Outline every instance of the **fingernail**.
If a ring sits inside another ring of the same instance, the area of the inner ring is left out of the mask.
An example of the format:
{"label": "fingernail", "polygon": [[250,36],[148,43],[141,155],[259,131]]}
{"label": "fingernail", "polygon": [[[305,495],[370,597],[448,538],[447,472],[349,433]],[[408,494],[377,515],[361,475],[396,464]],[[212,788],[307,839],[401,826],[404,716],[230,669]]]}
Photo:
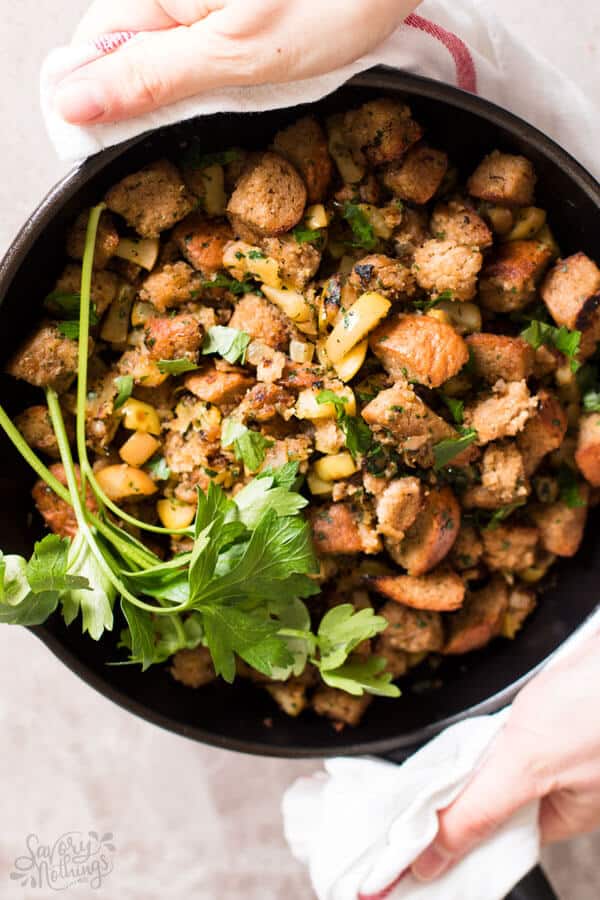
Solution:
{"label": "fingernail", "polygon": [[442,875],[450,867],[451,857],[435,845],[432,845],[425,850],[412,866],[412,874],[417,880],[425,882],[430,881]]}
{"label": "fingernail", "polygon": [[72,80],[68,79],[63,83],[58,85],[54,99],[54,103],[60,115],[66,120],[72,123],[88,123],[100,117],[105,111],[105,105],[98,85],[89,79]]}

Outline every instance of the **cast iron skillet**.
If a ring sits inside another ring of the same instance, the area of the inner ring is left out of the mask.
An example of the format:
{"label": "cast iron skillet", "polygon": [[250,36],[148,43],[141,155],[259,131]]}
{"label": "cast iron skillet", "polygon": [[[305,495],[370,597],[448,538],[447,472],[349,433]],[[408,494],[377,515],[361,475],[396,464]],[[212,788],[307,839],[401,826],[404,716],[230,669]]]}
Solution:
{"label": "cast iron skillet", "polygon": [[[438,685],[427,684],[430,672],[416,670],[399,701],[376,700],[360,726],[336,733],[328,722],[309,713],[295,720],[278,712],[267,694],[242,681],[231,687],[218,683],[196,692],[178,685],[161,666],[142,674],[134,667],[107,667],[106,662],[120,657],[116,645],[119,629],[98,644],[81,635],[77,623],[66,629],[58,616],[33,631],[65,664],[104,695],[151,722],[201,742],[248,753],[292,757],[369,753],[400,757],[450,723],[475,713],[494,711],[509,701],[536,669],[595,609],[600,563],[593,523],[577,559],[560,564],[556,586],[545,595],[537,611],[515,642],[498,641],[479,653],[445,663],[435,675]],[[522,153],[533,161],[539,176],[538,201],[547,210],[564,254],[579,250],[597,256],[597,234],[600,223],[600,191],[597,183],[563,150],[527,124],[482,99],[432,81],[379,68],[361,75],[310,109],[323,113],[356,105],[366,99],[386,93],[406,97],[417,119],[426,125],[429,141],[448,150],[463,175],[469,173],[485,153],[495,148]],[[5,358],[37,318],[40,303],[64,262],[64,229],[82,207],[98,201],[114,181],[161,155],[176,156],[181,142],[193,134],[202,136],[209,150],[236,144],[265,147],[276,130],[307,110],[298,108],[251,115],[215,115],[157,131],[91,158],[52,190],[23,228],[0,267],[0,319],[3,337],[1,353]],[[28,492],[33,480],[30,471],[5,441],[0,444],[0,546],[8,552],[30,552],[32,540],[42,532],[40,520],[32,516]],[[0,381],[0,401],[14,413],[39,394],[4,377]]]}

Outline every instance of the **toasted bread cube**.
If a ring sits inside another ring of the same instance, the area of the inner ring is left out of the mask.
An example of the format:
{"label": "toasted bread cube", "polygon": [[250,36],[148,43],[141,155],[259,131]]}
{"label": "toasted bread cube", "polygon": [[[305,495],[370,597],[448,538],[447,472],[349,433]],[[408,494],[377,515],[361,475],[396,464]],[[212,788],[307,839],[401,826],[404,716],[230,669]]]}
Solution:
{"label": "toasted bread cube", "polygon": [[417,204],[425,204],[433,197],[442,183],[448,167],[448,158],[445,152],[431,148],[424,144],[420,144],[410,149],[400,163],[393,164],[384,171],[383,182],[395,197]]}
{"label": "toasted bread cube", "polygon": [[528,568],[533,565],[539,537],[538,529],[530,526],[505,524],[483,530],[481,534],[484,546],[484,561],[489,569],[510,572],[518,572]]}
{"label": "toasted bread cube", "polygon": [[442,293],[448,292],[452,295],[449,299],[460,301],[470,300],[475,296],[477,288],[477,277],[482,267],[483,257],[477,248],[463,246],[448,240],[439,240],[433,239],[427,241],[415,250],[413,268],[417,283],[434,297]]}
{"label": "toasted bread cube", "polygon": [[392,601],[387,603],[377,612],[386,619],[389,624],[379,638],[378,651],[383,646],[387,646],[395,650],[403,650],[410,653],[431,652],[439,652],[444,642],[444,634],[441,616],[436,611],[422,610],[416,610]]}
{"label": "toasted bread cube", "polygon": [[541,295],[553,318],[558,325],[581,331],[580,358],[586,358],[592,354],[600,337],[600,268],[588,257],[583,253],[577,253],[565,259],[559,260],[548,273],[541,287]]}
{"label": "toasted bread cube", "polygon": [[408,476],[392,480],[382,490],[377,499],[376,506],[377,529],[380,534],[394,542],[400,542],[404,537],[406,532],[414,522],[420,510],[422,503],[422,484],[418,478]]}
{"label": "toasted bread cube", "polygon": [[260,340],[277,350],[285,350],[289,347],[291,325],[279,308],[258,294],[245,294],[236,304],[229,326],[247,333],[253,338]]}
{"label": "toasted bread cube", "polygon": [[130,226],[142,237],[155,238],[187,216],[196,207],[196,200],[188,190],[177,168],[166,160],[161,160],[147,166],[140,171],[127,176],[110,189],[105,198],[108,208],[123,217]]}
{"label": "toasted bread cube", "polygon": [[223,268],[223,254],[226,244],[233,239],[233,232],[227,222],[206,218],[195,211],[176,226],[172,236],[185,259],[198,271],[202,272],[207,278],[216,273]]}
{"label": "toasted bread cube", "polygon": [[531,396],[525,380],[508,382],[500,380],[492,387],[492,392],[477,399],[465,407],[464,414],[465,425],[476,430],[479,444],[483,445],[491,441],[514,436],[522,430],[537,406],[537,398]]}
{"label": "toasted bread cube", "polygon": [[536,176],[532,163],[523,156],[502,153],[496,150],[484,158],[467,182],[468,192],[473,196],[491,203],[510,206],[527,206],[533,203]]}
{"label": "toasted bread cube", "polygon": [[543,388],[537,396],[538,402],[536,410],[532,413],[521,432],[517,436],[517,445],[522,455],[524,462],[525,472],[528,477],[533,474],[544,457],[561,446],[567,430],[567,418],[564,410],[556,396]]}
{"label": "toasted bread cube", "polygon": [[327,138],[317,120],[311,116],[301,118],[276,134],[273,143],[274,149],[292,163],[301,175],[306,185],[309,204],[314,204],[323,201],[333,174],[333,164],[328,148]]}
{"label": "toasted bread cube", "polygon": [[156,360],[162,360],[186,358],[192,362],[197,362],[199,351],[202,344],[204,330],[196,317],[191,314],[182,313],[174,316],[162,316],[152,317],[147,320],[144,328],[145,342],[150,358]]}
{"label": "toasted bread cube", "polygon": [[436,204],[430,223],[430,229],[433,235],[439,240],[448,240],[460,245],[473,246],[484,248],[491,246],[494,238],[491,231],[485,222],[472,207],[458,199]]}
{"label": "toasted bread cube", "polygon": [[217,405],[226,404],[233,404],[241,399],[244,394],[255,384],[255,380],[242,370],[233,369],[226,371],[219,370],[212,365],[199,372],[194,372],[187,375],[184,382],[186,389],[205,402]]}
{"label": "toasted bread cube", "polygon": [[364,693],[361,697],[351,695],[339,689],[323,686],[316,691],[312,698],[311,704],[317,715],[324,716],[331,719],[337,725],[341,727],[345,725],[357,726],[359,722],[372,701],[372,696]]}
{"label": "toasted bread cube", "polygon": [[[121,282],[119,278],[115,273],[108,271],[94,271],[92,277],[90,298],[100,318],[117,296]],[[82,271],[81,265],[74,263],[68,263],[55,285],[55,290],[62,293],[80,294]]]}
{"label": "toasted bread cube", "polygon": [[[101,215],[99,220],[95,244],[93,265],[95,269],[104,269],[107,264],[114,254],[119,244],[119,236],[110,212],[104,210]],[[85,247],[87,228],[90,210],[86,209],[80,214],[68,232],[66,246],[67,254],[73,259],[82,261]]]}
{"label": "toasted bread cube", "polygon": [[479,562],[483,554],[483,544],[475,528],[471,526],[463,524],[460,529],[456,540],[451,551],[451,560],[452,564],[456,569],[463,570],[474,568]]}
{"label": "toasted bread cube", "polygon": [[410,575],[419,576],[429,572],[443,560],[451,550],[460,529],[461,515],[460,506],[453,492],[447,485],[443,487],[432,489],[424,499],[422,507],[412,526],[408,530],[404,539],[399,545],[390,543],[386,544],[389,553],[396,562],[405,567]]}
{"label": "toasted bread cube", "polygon": [[344,117],[344,133],[357,162],[367,162],[374,166],[386,164],[401,159],[408,149],[422,137],[422,127],[413,120],[409,107],[390,98],[380,98],[365,103],[358,109],[348,111]]}
{"label": "toasted bread cube", "polygon": [[483,456],[481,483],[470,488],[463,494],[463,505],[467,508],[495,509],[512,504],[525,501],[529,492],[522,455],[512,441],[488,445]]}
{"label": "toasted bread cube", "polygon": [[527,305],[534,299],[538,283],[552,257],[551,250],[546,245],[534,240],[517,240],[501,245],[482,269],[480,281],[480,295],[482,306],[496,312],[509,312],[521,309]]}
{"label": "toasted bread cube", "polygon": [[69,388],[76,376],[78,360],[78,341],[63,336],[54,322],[42,321],[37,328],[24,341],[6,365],[6,373],[37,387],[51,387],[58,393],[63,393]]}
{"label": "toasted bread cube", "polygon": [[[77,534],[78,526],[75,514],[71,505],[56,495],[43,479],[39,479],[34,485],[31,492],[35,505],[47,526],[52,532],[62,537],[72,538]],[[67,486],[66,474],[62,463],[54,463],[49,468],[51,473],[63,486]],[[93,513],[98,512],[98,505],[88,480],[86,487],[86,508]],[[80,485],[80,470],[76,464],[75,474],[78,485]]]}
{"label": "toasted bread cube", "polygon": [[306,685],[300,678],[291,678],[285,682],[276,682],[269,684],[265,684],[265,688],[283,712],[287,715],[294,717],[298,716],[306,707],[308,702],[306,694]]}
{"label": "toasted bread cube", "polygon": [[[30,446],[54,459],[60,459],[58,444],[51,422],[47,406],[41,403],[27,408],[14,417],[14,423]],[[68,437],[71,441],[74,436],[74,428],[71,416],[66,416],[63,410]]]}
{"label": "toasted bread cube", "polygon": [[502,626],[509,602],[507,585],[502,578],[494,578],[487,587],[467,595],[462,609],[448,617],[448,638],[442,653],[449,655],[463,654],[483,647],[501,633]]}
{"label": "toasted bread cube", "polygon": [[575,459],[578,467],[588,482],[595,487],[600,487],[600,413],[591,413],[582,417],[580,421],[577,449]]}
{"label": "toasted bread cube", "polygon": [[412,438],[422,437],[427,444],[455,436],[455,430],[443,419],[427,407],[408,384],[398,381],[393,387],[381,391],[362,410],[362,416],[375,433],[391,431],[404,444]]}
{"label": "toasted bread cube", "polygon": [[[570,557],[575,555],[582,541],[588,510],[587,505],[575,507],[569,507],[564,501],[560,500],[554,503],[532,507],[531,515],[539,529],[541,543],[544,549],[553,554],[563,557]],[[583,481],[579,486],[579,493],[583,503],[587,504],[589,497],[589,488]]]}
{"label": "toasted bread cube", "polygon": [[536,596],[533,591],[517,586],[510,590],[508,607],[503,620],[502,629],[502,635],[510,639],[514,638],[523,625],[528,616],[533,612],[536,606]]}
{"label": "toasted bread cube", "polygon": [[413,295],[416,289],[415,279],[410,267],[399,260],[387,256],[383,254],[370,254],[356,262],[348,279],[349,284],[353,286],[361,293],[365,291],[377,291],[392,300],[400,300]]}
{"label": "toasted bread cube", "polygon": [[296,226],[303,215],[307,199],[307,190],[299,173],[289,161],[278,154],[269,151],[259,155],[249,164],[239,179],[228,203],[227,211],[234,230],[238,235],[240,226],[261,235],[275,235],[287,232]]}
{"label": "toasted bread cube", "polygon": [[493,384],[502,379],[507,382],[526,379],[533,374],[535,359],[535,353],[530,344],[522,338],[481,332],[468,335],[465,340],[471,355],[473,370],[475,374],[485,379],[488,383]]}
{"label": "toasted bread cube", "polygon": [[299,290],[303,290],[318,271],[321,260],[321,253],[312,243],[298,243],[293,235],[284,235],[279,237],[267,237],[262,240],[261,245],[267,257],[276,261],[278,265],[278,276],[285,285],[290,285]]}
{"label": "toasted bread cube", "polygon": [[150,303],[159,311],[163,312],[172,307],[179,306],[194,299],[197,294],[201,292],[203,283],[202,276],[184,261],[168,263],[157,269],[145,278],[139,293],[140,299]]}
{"label": "toasted bread cube", "polygon": [[595,311],[600,301],[597,296],[600,292],[600,269],[589,257],[580,252],[557,262],[548,273],[541,288],[541,295],[556,323],[571,329],[584,330],[589,324],[588,319]]}
{"label": "toasted bread cube", "polygon": [[311,509],[309,517],[316,552],[320,555],[339,554],[348,555],[362,553],[371,554],[381,552],[381,542],[375,531],[367,523],[363,521],[360,514],[354,510],[350,504],[340,502],[323,507]]}
{"label": "toasted bread cube", "polygon": [[441,612],[454,610],[460,607],[463,601],[465,593],[465,584],[461,576],[449,568],[443,567],[422,576],[402,575],[375,575],[368,578],[368,585],[384,596],[397,603],[415,609]]}
{"label": "toasted bread cube", "polygon": [[395,378],[405,377],[434,388],[439,386],[458,373],[469,359],[469,352],[465,342],[450,325],[427,316],[414,315],[408,314],[386,319],[370,336],[369,343],[372,351],[381,361],[385,369]]}
{"label": "toasted bread cube", "polygon": [[199,646],[193,649],[183,649],[176,652],[173,657],[170,671],[173,678],[188,687],[199,688],[217,679],[210,652],[206,647]]}

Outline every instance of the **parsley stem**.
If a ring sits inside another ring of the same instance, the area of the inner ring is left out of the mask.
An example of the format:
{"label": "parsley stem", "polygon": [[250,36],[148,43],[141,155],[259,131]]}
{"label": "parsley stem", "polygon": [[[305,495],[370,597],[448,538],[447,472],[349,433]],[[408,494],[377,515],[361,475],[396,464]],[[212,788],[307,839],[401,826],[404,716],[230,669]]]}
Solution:
{"label": "parsley stem", "polygon": [[7,414],[3,407],[0,404],[0,425],[15,447],[30,466],[43,481],[63,500],[71,505],[71,499],[68,490],[58,480],[39,458],[25,440]]}
{"label": "parsley stem", "polygon": [[88,354],[92,276],[96,237],[100,217],[106,206],[103,202],[92,209],[88,220],[82,266],[79,313],[78,371],[76,418],[76,437],[81,476],[80,496],[85,503],[85,485],[88,480],[100,504],[107,507],[118,517],[132,525],[153,533],[164,534],[178,534],[191,535],[191,531],[187,528],[174,531],[143,522],[121,509],[109,499],[98,483],[88,458],[86,439],[87,376],[88,366]]}
{"label": "parsley stem", "polygon": [[80,458],[81,467],[85,472],[94,493],[99,501],[118,517],[124,521],[134,526],[152,533],[171,535],[182,535],[193,536],[193,530],[189,528],[178,529],[174,530],[163,527],[150,524],[138,519],[116,505],[105,493],[96,479],[95,474],[86,453],[85,459]]}
{"label": "parsley stem", "polygon": [[[72,506],[73,502],[69,491],[53,474],[27,443],[1,405],[0,406],[0,426],[21,455],[34,471],[60,499]],[[86,514],[88,520],[110,543],[114,544],[114,536],[110,527],[94,514],[88,510]]]}
{"label": "parsley stem", "polygon": [[66,477],[72,504],[77,520],[78,526],[92,554],[95,558],[100,568],[118,593],[133,605],[155,614],[172,614],[186,608],[186,604],[181,604],[176,607],[163,608],[145,603],[132,594],[115,572],[103,553],[91,530],[84,503],[79,493],[73,460],[57,394],[53,389],[47,388],[46,393],[47,403],[52,424],[56,437]]}
{"label": "parsley stem", "polygon": [[[101,214],[106,207],[106,203],[101,203],[92,208],[88,219],[82,264],[79,316],[77,396],[76,409],[76,438],[78,454],[80,461],[86,460],[86,435],[85,426],[87,399],[87,378],[88,366],[91,286],[96,237]],[[85,502],[86,494],[86,467],[82,465],[81,470],[80,497]]]}

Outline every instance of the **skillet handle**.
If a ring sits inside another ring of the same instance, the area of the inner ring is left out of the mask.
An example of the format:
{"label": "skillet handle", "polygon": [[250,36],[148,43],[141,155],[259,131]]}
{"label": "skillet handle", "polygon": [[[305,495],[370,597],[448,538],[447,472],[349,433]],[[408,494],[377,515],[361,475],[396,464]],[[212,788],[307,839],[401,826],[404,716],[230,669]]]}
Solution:
{"label": "skillet handle", "polygon": [[552,887],[540,866],[536,866],[513,890],[505,900],[559,900]]}

